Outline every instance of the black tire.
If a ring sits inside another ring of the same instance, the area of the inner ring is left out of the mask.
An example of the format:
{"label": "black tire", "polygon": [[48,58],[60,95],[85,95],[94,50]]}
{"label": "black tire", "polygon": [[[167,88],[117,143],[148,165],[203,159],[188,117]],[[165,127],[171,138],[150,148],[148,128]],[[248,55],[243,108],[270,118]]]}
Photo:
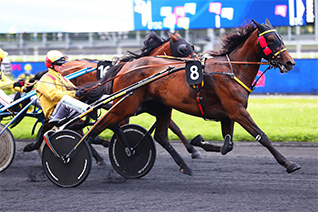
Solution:
{"label": "black tire", "polygon": [[[11,164],[14,158],[15,154],[16,147],[15,144],[15,140],[10,130],[8,129],[6,129],[0,137],[0,172],[2,172],[8,168]],[[2,131],[5,127],[4,125],[0,123],[0,131]]]}
{"label": "black tire", "polygon": [[126,178],[134,179],[135,178],[140,178],[146,175],[152,168],[155,162],[156,156],[156,150],[154,141],[151,135],[148,134],[143,140],[142,139],[146,134],[147,130],[141,126],[132,124],[128,124],[121,127],[125,136],[130,147],[135,147],[141,140],[143,141],[141,142],[135,150],[135,153],[130,157],[128,157],[124,150],[122,143],[118,140],[115,133],[111,139],[109,149],[109,155],[111,163],[115,170],[121,175]]}
{"label": "black tire", "polygon": [[[91,151],[87,143],[83,141],[72,154],[68,163],[63,163],[58,157],[57,158],[46,144],[44,148],[42,154],[42,165],[46,175],[53,183],[61,187],[74,187],[79,185],[85,181],[89,174],[92,164],[92,156]],[[52,145],[59,155],[65,155],[69,153],[74,147],[82,137],[77,133],[73,131],[69,130],[64,130],[53,133],[50,139]]]}

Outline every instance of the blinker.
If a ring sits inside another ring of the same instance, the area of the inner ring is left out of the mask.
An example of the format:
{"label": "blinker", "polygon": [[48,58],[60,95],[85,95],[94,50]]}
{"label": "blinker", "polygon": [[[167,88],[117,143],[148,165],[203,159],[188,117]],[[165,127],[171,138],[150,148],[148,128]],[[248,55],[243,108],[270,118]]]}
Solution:
{"label": "blinker", "polygon": [[268,45],[264,37],[265,36],[261,36],[257,38],[258,41],[261,48],[263,49],[268,46]]}
{"label": "blinker", "polygon": [[268,45],[264,36],[261,36],[257,38],[259,44],[265,55],[266,56],[267,56],[272,53],[272,51],[268,46]]}
{"label": "blinker", "polygon": [[272,53],[272,51],[269,47],[265,47],[263,50],[264,54],[267,56]]}

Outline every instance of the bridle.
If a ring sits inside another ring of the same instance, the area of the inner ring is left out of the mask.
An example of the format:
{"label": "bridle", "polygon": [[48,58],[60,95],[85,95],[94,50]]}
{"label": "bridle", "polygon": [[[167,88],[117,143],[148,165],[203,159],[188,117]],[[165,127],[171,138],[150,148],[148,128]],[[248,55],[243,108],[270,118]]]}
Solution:
{"label": "bridle", "polygon": [[[275,68],[280,68],[279,60],[280,58],[280,54],[288,49],[284,48],[283,47],[283,41],[281,37],[277,32],[275,29],[271,29],[261,32],[258,29],[258,36],[257,40],[258,46],[258,50],[261,57],[269,61],[270,65]],[[268,44],[266,39],[270,34],[274,34],[276,38],[274,42],[272,44]],[[274,54],[274,50],[278,47],[281,49],[275,53]]]}

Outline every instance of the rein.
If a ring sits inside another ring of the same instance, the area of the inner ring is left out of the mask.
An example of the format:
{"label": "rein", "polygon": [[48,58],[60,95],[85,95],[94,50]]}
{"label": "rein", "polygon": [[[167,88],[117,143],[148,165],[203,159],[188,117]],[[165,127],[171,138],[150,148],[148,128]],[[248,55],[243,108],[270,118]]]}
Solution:
{"label": "rein", "polygon": [[[46,84],[51,84],[59,86],[64,87],[69,90],[78,90],[78,88],[64,85],[62,84],[56,84],[53,82],[39,80],[37,81],[36,80],[33,84],[33,86],[36,82],[48,83]],[[29,85],[30,84],[26,85],[29,86]]]}
{"label": "rein", "polygon": [[[252,93],[255,88],[256,84],[261,77],[265,74],[265,72],[271,68],[273,68],[272,67],[269,62],[260,62],[236,61],[231,61],[227,53],[226,55],[227,61],[212,61],[215,63],[229,64],[231,71],[231,73],[210,72],[208,73],[210,74],[217,74],[230,76],[232,78],[239,84],[244,88],[250,93]],[[235,76],[233,69],[232,64],[240,64],[245,65],[243,64],[256,65],[269,65],[269,66],[262,74],[252,85],[253,86],[249,87],[243,83],[240,79]]]}
{"label": "rein", "polygon": [[245,61],[247,62],[241,61],[229,61],[231,62],[227,61],[214,61],[214,63],[223,63],[240,64],[245,65],[243,64],[258,65],[267,65],[270,63],[268,62],[251,62]]}
{"label": "rein", "polygon": [[92,90],[104,84],[117,78],[136,71],[141,69],[153,67],[169,65],[174,65],[182,63],[180,62],[176,63],[173,63],[159,64],[148,65],[137,67],[133,69],[128,72],[119,74],[111,78],[106,80],[106,81],[99,83],[92,87],[85,89],[82,90],[86,93],[82,96],[84,96],[90,92]]}

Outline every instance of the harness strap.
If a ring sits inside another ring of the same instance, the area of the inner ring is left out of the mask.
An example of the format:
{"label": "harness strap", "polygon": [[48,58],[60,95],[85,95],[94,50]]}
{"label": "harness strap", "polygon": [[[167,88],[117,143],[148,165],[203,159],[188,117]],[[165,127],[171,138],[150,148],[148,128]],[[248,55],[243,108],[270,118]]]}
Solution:
{"label": "harness strap", "polygon": [[253,91],[240,80],[235,76],[231,62],[229,57],[227,53],[226,56],[226,57],[230,66],[232,74],[232,78],[237,82],[250,93]]}
{"label": "harness strap", "polygon": [[259,36],[261,36],[267,33],[272,32],[276,32],[276,30],[274,29],[269,29],[271,30],[267,30],[259,34]]}
{"label": "harness strap", "polygon": [[249,92],[252,93],[252,90],[248,87],[240,80],[235,76],[234,75],[234,80],[237,82]]}
{"label": "harness strap", "polygon": [[199,110],[204,120],[207,120],[206,117],[205,113],[206,114],[205,106],[202,95],[201,94],[201,88],[200,84],[196,84],[198,85],[195,85],[195,87],[197,94],[196,96],[196,100],[198,104]]}
{"label": "harness strap", "polygon": [[275,57],[281,53],[287,50],[288,49],[284,48],[274,54],[274,58]]}

